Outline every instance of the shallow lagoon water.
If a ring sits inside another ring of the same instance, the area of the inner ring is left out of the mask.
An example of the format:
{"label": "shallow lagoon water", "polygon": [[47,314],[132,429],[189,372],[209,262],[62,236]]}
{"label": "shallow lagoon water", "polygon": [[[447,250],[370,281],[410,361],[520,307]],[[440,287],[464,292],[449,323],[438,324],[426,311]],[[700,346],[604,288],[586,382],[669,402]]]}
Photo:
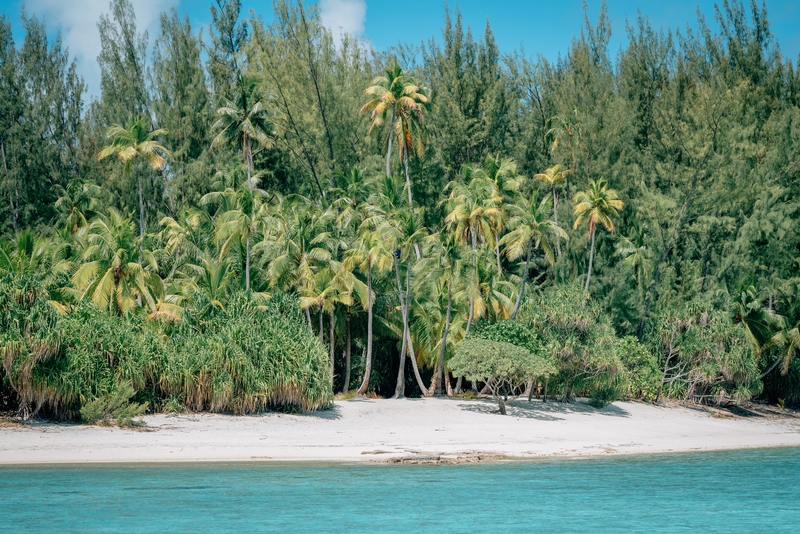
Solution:
{"label": "shallow lagoon water", "polygon": [[583,459],[567,459],[463,465],[297,464],[240,463],[0,467],[0,495],[3,501],[0,532],[236,532],[259,531],[379,532],[509,532],[532,531],[585,532],[797,532],[800,527],[800,448]]}

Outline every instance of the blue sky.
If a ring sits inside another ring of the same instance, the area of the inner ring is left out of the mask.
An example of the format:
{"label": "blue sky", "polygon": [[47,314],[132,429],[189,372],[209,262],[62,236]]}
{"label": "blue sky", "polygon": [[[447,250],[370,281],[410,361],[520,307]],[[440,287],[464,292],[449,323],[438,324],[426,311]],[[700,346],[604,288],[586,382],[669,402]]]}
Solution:
{"label": "blue sky", "polygon": [[[524,46],[527,55],[540,54],[552,60],[565,53],[573,36],[579,33],[582,22],[582,0],[576,0],[516,0],[463,0],[458,3],[465,21],[477,35],[482,33],[488,18],[501,50],[508,51]],[[416,43],[439,34],[443,19],[443,2],[415,3],[413,9],[397,9],[397,2],[370,0],[319,0],[323,22],[337,32],[341,28],[348,32],[362,34],[376,49],[384,49],[399,42]],[[107,10],[109,0],[26,0],[27,11],[44,17],[51,32],[61,31],[65,43],[78,59],[79,69],[89,85],[90,93],[96,93],[99,86],[99,71],[96,64],[99,42],[96,26],[100,13]],[[648,2],[628,0],[607,0],[613,31],[611,50],[614,55],[624,42],[626,20],[634,21],[640,8],[653,26],[673,29],[696,25],[696,12],[699,5],[709,22],[713,23],[713,0],[673,0],[665,2]],[[767,6],[772,30],[779,42],[784,55],[796,61],[800,52],[800,3],[796,0],[767,0]],[[196,27],[206,26],[210,21],[209,7],[212,0],[133,0],[140,28],[149,28],[151,41],[157,31],[157,16],[160,11],[175,7],[182,13],[188,13]],[[13,21],[16,39],[22,39],[18,15],[23,2],[19,0],[0,0],[0,9]],[[271,0],[243,0],[245,11],[252,9],[267,21],[272,18]],[[601,5],[600,0],[588,0],[590,18],[595,21]],[[452,9],[456,2],[449,1]]]}

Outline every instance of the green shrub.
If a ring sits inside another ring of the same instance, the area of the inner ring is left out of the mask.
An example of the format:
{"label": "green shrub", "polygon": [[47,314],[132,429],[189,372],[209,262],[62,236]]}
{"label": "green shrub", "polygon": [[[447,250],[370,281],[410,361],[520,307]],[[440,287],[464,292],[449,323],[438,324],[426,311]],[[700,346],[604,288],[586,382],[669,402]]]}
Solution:
{"label": "green shrub", "polygon": [[131,402],[131,398],[137,393],[129,382],[123,382],[114,391],[90,401],[83,406],[80,411],[82,421],[91,424],[108,424],[113,421],[120,426],[137,425],[142,423],[133,421],[133,418],[142,415],[147,409],[147,403],[139,403]]}
{"label": "green shrub", "polygon": [[327,407],[332,399],[327,353],[321,343],[306,326],[294,298],[283,295],[275,296],[264,305],[256,305],[244,295],[234,296],[225,311],[213,306],[194,308],[177,324],[166,327],[137,315],[111,315],[84,301],[77,303],[65,315],[47,301],[47,294],[36,281],[21,283],[6,277],[0,281],[0,363],[5,374],[5,383],[16,393],[19,414],[25,418],[39,414],[59,418],[81,418],[87,420],[107,418],[107,404],[120,392],[120,384],[128,384],[133,390],[134,403],[175,411],[186,409],[241,413],[251,413],[270,408],[293,410],[312,410]]}
{"label": "green shrub", "polygon": [[596,405],[603,405],[622,397],[624,389],[619,376],[624,370],[617,349],[618,339],[608,317],[591,301],[588,293],[576,285],[556,285],[529,299],[521,310],[518,319],[521,324],[528,327],[541,339],[545,349],[559,371],[550,385],[553,389],[561,392],[562,400],[570,400],[575,394],[589,396]]}
{"label": "green shrub", "polygon": [[617,344],[617,352],[624,367],[623,385],[623,395],[628,398],[653,400],[661,382],[662,372],[655,357],[648,347],[641,343],[634,336],[627,336],[620,339]]}

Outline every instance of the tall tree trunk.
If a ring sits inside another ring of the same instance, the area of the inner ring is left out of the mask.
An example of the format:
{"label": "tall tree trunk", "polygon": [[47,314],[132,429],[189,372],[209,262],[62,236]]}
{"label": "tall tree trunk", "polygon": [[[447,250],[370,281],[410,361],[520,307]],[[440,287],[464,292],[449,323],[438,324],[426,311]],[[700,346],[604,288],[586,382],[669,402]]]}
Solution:
{"label": "tall tree trunk", "polygon": [[321,306],[319,312],[318,318],[319,316],[319,323],[318,336],[321,343],[324,343],[323,332],[324,332],[323,321],[323,310]]}
{"label": "tall tree trunk", "polygon": [[395,119],[396,121],[396,111],[394,108],[392,111],[392,119],[390,125],[390,133],[389,133],[387,150],[386,159],[386,176],[389,177],[391,176],[390,160],[392,147]]}
{"label": "tall tree trunk", "polygon": [[365,369],[365,374],[361,385],[358,390],[358,394],[362,395],[366,393],[369,384],[372,362],[372,347],[373,325],[372,293],[371,278],[371,265],[368,265],[367,277],[368,287],[368,316],[367,349]]}
{"label": "tall tree trunk", "polygon": [[2,137],[0,137],[0,154],[2,154],[3,164],[7,182],[8,182],[8,187],[10,207],[10,211],[12,215],[12,221],[14,233],[16,234],[18,230],[18,218],[17,207],[15,207],[13,193],[13,189],[11,185],[11,177],[8,168],[6,155],[4,147],[4,141]]}
{"label": "tall tree trunk", "polygon": [[525,266],[523,274],[522,279],[520,290],[517,297],[514,308],[511,315],[511,319],[515,320],[519,309],[524,292],[526,284],[528,277],[530,260],[532,247],[530,241],[529,241],[527,249]]}
{"label": "tall tree trunk", "polygon": [[251,177],[251,172],[252,159],[249,154],[250,150],[250,146],[249,139],[245,133],[243,142],[244,158],[247,169],[247,186],[248,190],[252,190]]}
{"label": "tall tree trunk", "polygon": [[[557,214],[558,200],[558,196],[554,185],[552,189],[553,200],[554,222],[557,227],[558,225],[558,218]],[[559,258],[562,254],[560,244],[560,239],[556,236],[557,254]]]}
{"label": "tall tree trunk", "polygon": [[141,174],[137,169],[138,198],[139,202],[139,225],[140,231],[139,254],[138,262],[140,266],[142,263],[143,246],[145,221],[144,220],[144,210],[143,193],[141,179]]}
{"label": "tall tree trunk", "polygon": [[[403,158],[404,162],[405,173],[406,187],[408,191],[408,195],[409,207],[413,209],[413,203],[409,170],[408,152],[408,148],[406,147]],[[421,256],[420,249],[418,243],[414,243],[415,254],[417,260],[421,260]]]}
{"label": "tall tree trunk", "polygon": [[[407,341],[406,345],[414,374],[419,387],[423,395],[427,396],[429,391],[425,386],[420,374],[414,350],[413,343],[410,333],[410,322],[409,318],[410,310],[410,277],[411,261],[409,257],[407,261],[406,283],[405,300],[402,295],[402,289],[400,289],[401,310],[402,311],[404,327],[404,335]],[[398,282],[398,287],[400,288],[399,280],[399,267],[395,263]]]}
{"label": "tall tree trunk", "polygon": [[396,399],[404,398],[405,387],[405,383],[404,381],[407,346],[407,341],[408,337],[405,328],[405,320],[404,322],[404,330],[403,330],[399,365],[396,386],[393,398]]}
{"label": "tall tree trunk", "polygon": [[342,393],[347,393],[349,389],[351,366],[351,336],[350,315],[349,308],[346,314],[346,336],[345,359],[344,377],[343,382]]}
{"label": "tall tree trunk", "polygon": [[499,245],[499,233],[495,231],[495,245],[496,259],[496,263],[499,276],[500,275],[502,275],[502,271],[500,254]]}
{"label": "tall tree trunk", "polygon": [[249,294],[250,288],[250,229],[248,228],[246,236],[246,262],[245,271],[246,283],[246,290]]}
{"label": "tall tree trunk", "polygon": [[[474,271],[473,276],[477,279],[478,275],[477,270],[477,237],[474,226],[471,229],[471,238],[473,253],[473,265]],[[474,312],[475,304],[474,297],[470,296],[469,310],[468,321],[465,330],[465,337],[468,335],[474,318]]]}
{"label": "tall tree trunk", "polygon": [[403,154],[403,159],[404,163],[406,186],[408,197],[409,207],[413,207],[413,202],[411,186],[409,170],[409,162],[408,153],[409,149],[406,147]]}
{"label": "tall tree trunk", "polygon": [[591,232],[591,245],[589,262],[585,287],[585,291],[588,291],[591,277],[594,251],[595,247],[595,242],[596,228],[593,228]]}
{"label": "tall tree trunk", "polygon": [[403,328],[399,367],[398,372],[394,398],[403,398],[405,386],[404,379],[404,375],[408,336],[407,333],[408,324],[406,320],[406,305],[403,293],[399,271],[399,263],[396,255],[393,260],[399,299],[401,304],[401,312],[403,323]]}
{"label": "tall tree trunk", "polygon": [[308,326],[311,331],[312,329],[312,334],[313,332],[312,323],[310,315],[310,312],[309,308],[305,308],[305,312]]}
{"label": "tall tree trunk", "polygon": [[334,369],[335,356],[334,352],[335,346],[335,309],[333,306],[331,309],[329,318],[330,322],[329,328],[330,360],[331,384],[333,389],[334,375],[335,367]]}
{"label": "tall tree trunk", "polygon": [[444,357],[446,350],[446,346],[449,330],[451,318],[452,292],[452,288],[451,283],[448,283],[448,300],[446,312],[446,319],[445,326],[441,343],[437,365],[437,372],[436,395],[442,395],[442,388],[444,361]]}

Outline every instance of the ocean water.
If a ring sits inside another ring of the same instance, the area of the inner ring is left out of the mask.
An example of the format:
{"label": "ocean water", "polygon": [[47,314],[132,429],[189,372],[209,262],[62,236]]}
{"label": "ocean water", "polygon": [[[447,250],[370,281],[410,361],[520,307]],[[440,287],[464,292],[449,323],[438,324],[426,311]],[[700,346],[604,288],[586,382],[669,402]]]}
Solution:
{"label": "ocean water", "polygon": [[0,532],[481,532],[800,532],[800,449],[764,449],[716,453],[700,453],[571,460],[567,459],[466,465],[222,464],[168,464],[146,465],[0,467]]}

